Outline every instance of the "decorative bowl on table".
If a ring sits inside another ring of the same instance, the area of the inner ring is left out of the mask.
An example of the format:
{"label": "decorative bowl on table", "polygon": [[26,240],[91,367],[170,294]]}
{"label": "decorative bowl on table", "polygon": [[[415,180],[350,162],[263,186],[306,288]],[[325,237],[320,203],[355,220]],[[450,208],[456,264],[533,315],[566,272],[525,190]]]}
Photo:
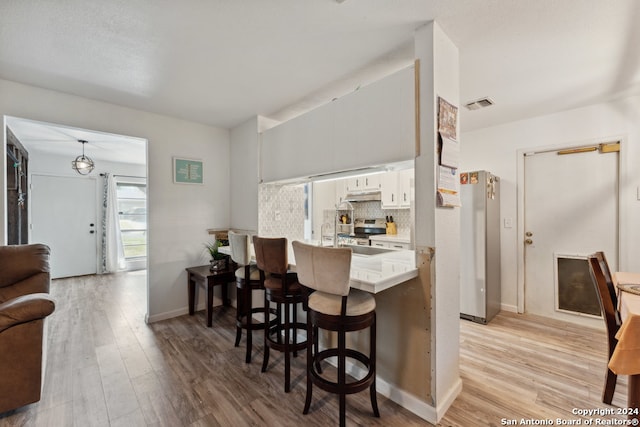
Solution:
{"label": "decorative bowl on table", "polygon": [[222,246],[222,242],[218,239],[213,243],[206,243],[205,245],[206,249],[211,256],[210,265],[210,270],[213,271],[223,270],[227,268],[229,256],[220,252],[218,248]]}
{"label": "decorative bowl on table", "polygon": [[210,270],[213,271],[223,270],[227,268],[227,257],[220,259],[211,259],[210,262]]}

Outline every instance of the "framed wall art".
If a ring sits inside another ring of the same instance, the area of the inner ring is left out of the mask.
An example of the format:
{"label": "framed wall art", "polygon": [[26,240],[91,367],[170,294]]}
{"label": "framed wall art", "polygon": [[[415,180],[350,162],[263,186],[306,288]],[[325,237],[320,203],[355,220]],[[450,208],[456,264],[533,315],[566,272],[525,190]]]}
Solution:
{"label": "framed wall art", "polygon": [[203,164],[202,160],[173,157],[173,179],[174,183],[185,184],[203,184]]}

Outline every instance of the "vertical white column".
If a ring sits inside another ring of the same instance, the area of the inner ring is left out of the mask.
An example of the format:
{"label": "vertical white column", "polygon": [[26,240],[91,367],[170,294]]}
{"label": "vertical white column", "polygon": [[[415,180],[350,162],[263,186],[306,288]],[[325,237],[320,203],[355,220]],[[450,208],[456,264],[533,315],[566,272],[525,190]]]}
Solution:
{"label": "vertical white column", "polygon": [[438,166],[437,141],[437,98],[442,97],[451,104],[459,107],[459,72],[458,49],[435,22],[431,22],[415,31],[415,56],[420,62],[420,129],[419,154],[416,158],[415,167],[416,227],[416,250],[421,251],[435,250],[431,263],[431,393],[438,421],[461,390],[461,381],[459,375],[459,263],[460,233],[459,208],[444,208],[436,206],[436,175]]}

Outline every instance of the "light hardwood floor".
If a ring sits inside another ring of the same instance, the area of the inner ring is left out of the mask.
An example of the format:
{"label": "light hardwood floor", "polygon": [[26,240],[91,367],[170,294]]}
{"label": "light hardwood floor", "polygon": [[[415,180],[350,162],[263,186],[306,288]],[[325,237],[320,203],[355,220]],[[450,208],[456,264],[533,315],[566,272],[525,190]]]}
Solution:
{"label": "light hardwood floor", "polygon": [[[214,328],[205,328],[204,312],[146,325],[144,321],[146,302],[144,271],[104,276],[90,276],[52,281],[52,293],[57,300],[56,311],[49,320],[48,355],[46,376],[42,401],[0,416],[0,426],[296,426],[324,426],[337,424],[337,397],[315,389],[311,413],[302,416],[305,392],[304,371],[304,352],[292,362],[292,392],[283,393],[283,357],[274,351],[268,373],[260,373],[262,354],[260,332],[254,332],[253,364],[244,364],[244,338],[239,349],[233,346],[235,332],[234,309],[219,307],[214,314]],[[461,372],[463,391],[441,422],[442,426],[499,426],[502,419],[577,419],[571,408],[605,408],[600,399],[606,355],[605,332],[528,316],[502,313],[487,326],[461,321]],[[380,419],[372,418],[367,392],[347,397],[347,425],[422,426],[430,424],[389,400],[379,395]],[[624,406],[626,389],[621,377],[614,399],[614,405]]]}

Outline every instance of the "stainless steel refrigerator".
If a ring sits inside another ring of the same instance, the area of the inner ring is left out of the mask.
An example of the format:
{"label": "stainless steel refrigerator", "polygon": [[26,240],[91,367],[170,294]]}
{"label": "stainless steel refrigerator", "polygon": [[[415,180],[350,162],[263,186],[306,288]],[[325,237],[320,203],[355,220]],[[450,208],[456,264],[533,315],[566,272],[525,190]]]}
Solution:
{"label": "stainless steel refrigerator", "polygon": [[500,311],[501,299],[500,246],[500,193],[499,178],[486,171],[474,171],[460,173],[461,215],[461,247],[460,260],[461,264],[460,279],[460,317],[480,323],[486,324]]}

